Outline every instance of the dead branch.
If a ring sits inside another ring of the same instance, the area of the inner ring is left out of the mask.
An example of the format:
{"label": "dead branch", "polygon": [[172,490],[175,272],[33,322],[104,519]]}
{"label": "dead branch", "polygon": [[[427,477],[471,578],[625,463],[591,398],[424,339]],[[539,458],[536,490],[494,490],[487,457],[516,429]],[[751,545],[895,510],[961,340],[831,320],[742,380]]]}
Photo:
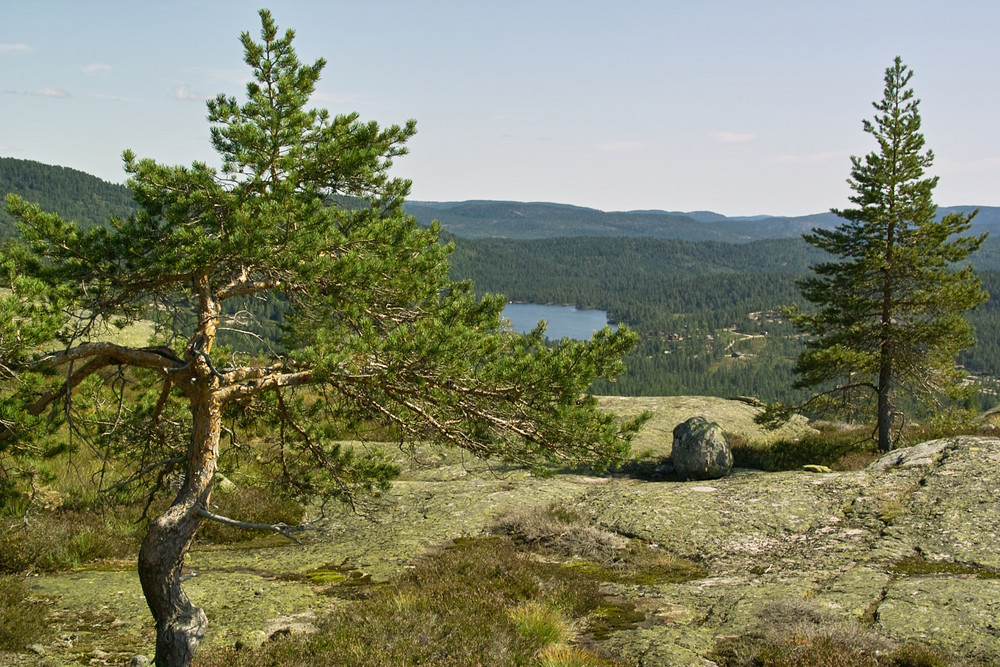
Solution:
{"label": "dead branch", "polygon": [[303,546],[303,542],[291,534],[293,532],[304,532],[307,528],[310,522],[303,523],[295,526],[289,526],[283,522],[279,522],[274,524],[261,524],[241,521],[213,513],[204,508],[200,508],[198,513],[203,518],[236,528],[266,531],[279,534]]}

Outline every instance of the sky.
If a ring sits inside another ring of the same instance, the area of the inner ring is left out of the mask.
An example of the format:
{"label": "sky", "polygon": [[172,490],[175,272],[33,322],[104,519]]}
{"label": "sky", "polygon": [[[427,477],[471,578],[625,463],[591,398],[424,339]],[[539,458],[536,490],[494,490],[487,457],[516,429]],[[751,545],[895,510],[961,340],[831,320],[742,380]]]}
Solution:
{"label": "sky", "polygon": [[[294,28],[296,51],[303,62],[328,61],[312,105],[389,125],[416,118],[418,133],[409,143],[410,154],[395,160],[394,175],[412,179],[411,199],[429,201],[484,199],[557,202],[606,210],[709,210],[728,215],[802,215],[848,206],[850,157],[876,150],[861,124],[882,94],[884,71],[898,55],[912,69],[927,145],[934,153],[938,205],[1000,205],[1000,4],[994,0],[798,0],[790,1],[570,0],[274,0],[268,5],[280,29]],[[0,0],[0,155],[71,167],[113,182],[125,181],[120,155],[125,148],[165,164],[218,163],[209,144],[205,100],[221,93],[242,98],[249,75],[238,37],[245,30],[259,40],[259,4],[241,0]]]}

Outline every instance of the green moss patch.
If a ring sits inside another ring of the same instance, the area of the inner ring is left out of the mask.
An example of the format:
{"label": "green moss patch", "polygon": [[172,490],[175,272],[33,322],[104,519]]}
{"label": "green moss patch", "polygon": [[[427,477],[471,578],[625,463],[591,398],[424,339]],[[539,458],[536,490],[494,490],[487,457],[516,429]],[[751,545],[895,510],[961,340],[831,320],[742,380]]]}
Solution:
{"label": "green moss patch", "polygon": [[917,557],[900,559],[889,568],[891,573],[902,576],[925,576],[944,575],[971,576],[982,579],[1000,579],[1000,571],[994,569],[976,565],[971,565],[945,561],[930,561]]}
{"label": "green moss patch", "polygon": [[588,631],[596,641],[604,641],[614,632],[633,628],[646,620],[645,614],[637,609],[634,604],[624,601],[618,602],[606,601],[601,603],[588,620]]}

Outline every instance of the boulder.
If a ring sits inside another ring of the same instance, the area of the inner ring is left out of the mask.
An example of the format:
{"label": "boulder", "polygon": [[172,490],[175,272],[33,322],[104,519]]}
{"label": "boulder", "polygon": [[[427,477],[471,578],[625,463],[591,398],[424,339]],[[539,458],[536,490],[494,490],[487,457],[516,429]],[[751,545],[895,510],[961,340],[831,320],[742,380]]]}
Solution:
{"label": "boulder", "polygon": [[733,457],[727,438],[719,425],[699,416],[690,419],[676,426],[673,432],[673,445],[672,456],[676,474],[681,477],[691,479],[718,479],[729,474],[733,465]]}

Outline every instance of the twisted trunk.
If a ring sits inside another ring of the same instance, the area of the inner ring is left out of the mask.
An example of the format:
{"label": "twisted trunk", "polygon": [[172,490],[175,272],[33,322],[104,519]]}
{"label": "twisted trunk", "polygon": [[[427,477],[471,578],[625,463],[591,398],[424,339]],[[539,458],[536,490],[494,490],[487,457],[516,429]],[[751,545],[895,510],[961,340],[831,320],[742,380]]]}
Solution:
{"label": "twisted trunk", "polygon": [[216,465],[221,428],[221,406],[212,384],[203,378],[195,381],[189,392],[193,417],[193,429],[184,484],[170,507],[153,522],[139,552],[138,567],[142,589],[155,621],[157,633],[155,663],[158,667],[185,667],[191,664],[195,651],[207,628],[207,618],[203,610],[193,605],[181,586],[181,572],[184,558],[201,522],[199,512],[209,501]]}

